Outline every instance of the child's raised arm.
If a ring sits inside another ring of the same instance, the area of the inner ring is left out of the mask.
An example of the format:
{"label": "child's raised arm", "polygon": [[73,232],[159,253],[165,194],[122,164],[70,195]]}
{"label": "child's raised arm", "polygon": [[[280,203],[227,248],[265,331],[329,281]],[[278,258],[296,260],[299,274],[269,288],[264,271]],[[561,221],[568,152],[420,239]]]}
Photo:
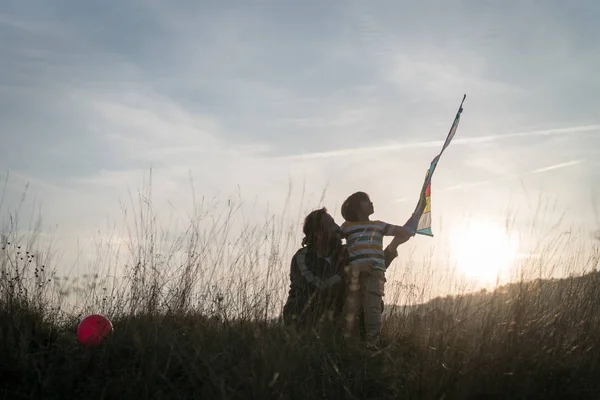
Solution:
{"label": "child's raised arm", "polygon": [[399,237],[399,240],[407,239],[403,241],[405,241],[416,234],[414,229],[408,225],[402,226],[395,225],[383,222],[381,222],[382,226],[382,232],[384,236],[390,236]]}

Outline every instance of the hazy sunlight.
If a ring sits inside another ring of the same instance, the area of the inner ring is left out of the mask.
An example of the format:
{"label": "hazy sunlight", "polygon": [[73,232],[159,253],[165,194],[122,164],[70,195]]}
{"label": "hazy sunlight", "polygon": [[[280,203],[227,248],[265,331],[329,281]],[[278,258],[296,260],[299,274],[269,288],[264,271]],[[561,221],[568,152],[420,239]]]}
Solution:
{"label": "hazy sunlight", "polygon": [[494,283],[497,277],[505,275],[513,265],[517,252],[517,244],[515,240],[509,237],[503,228],[497,224],[487,221],[475,221],[456,230],[451,239],[451,254],[453,263],[467,278],[476,280],[482,283]]}

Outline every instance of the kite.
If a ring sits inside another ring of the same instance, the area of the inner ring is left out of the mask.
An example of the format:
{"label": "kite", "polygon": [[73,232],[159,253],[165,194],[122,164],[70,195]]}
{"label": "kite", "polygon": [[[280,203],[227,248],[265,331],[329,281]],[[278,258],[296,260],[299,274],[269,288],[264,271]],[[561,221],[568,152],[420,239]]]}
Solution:
{"label": "kite", "polygon": [[414,230],[416,234],[419,234],[434,237],[431,228],[431,181],[433,173],[437,166],[440,157],[444,151],[448,146],[453,138],[457,130],[461,114],[463,110],[462,106],[466,98],[466,94],[465,93],[459,108],[441,151],[432,161],[429,168],[426,173],[424,183],[420,194],[419,201],[412,216],[409,220],[406,225]]}

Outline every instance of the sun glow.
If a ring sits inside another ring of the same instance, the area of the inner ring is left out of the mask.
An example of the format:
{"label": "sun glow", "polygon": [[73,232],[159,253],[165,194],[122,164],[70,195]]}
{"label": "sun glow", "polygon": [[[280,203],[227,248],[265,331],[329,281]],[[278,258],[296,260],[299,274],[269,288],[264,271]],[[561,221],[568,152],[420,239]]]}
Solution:
{"label": "sun glow", "polygon": [[497,279],[501,280],[509,273],[515,262],[517,254],[517,241],[510,237],[501,226],[488,221],[475,221],[456,230],[451,239],[451,252],[453,263],[458,269],[462,273],[468,278],[483,284],[495,283]]}

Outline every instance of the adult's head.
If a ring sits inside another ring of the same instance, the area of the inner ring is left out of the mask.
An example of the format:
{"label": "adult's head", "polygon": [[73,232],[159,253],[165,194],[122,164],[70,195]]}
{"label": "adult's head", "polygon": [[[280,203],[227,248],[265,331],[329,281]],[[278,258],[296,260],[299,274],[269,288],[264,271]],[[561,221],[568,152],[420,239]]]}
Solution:
{"label": "adult's head", "polygon": [[341,246],[341,232],[340,228],[328,212],[326,208],[321,208],[310,213],[305,217],[303,228],[304,237],[302,241],[302,247],[312,246],[316,247],[319,251],[329,254]]}

